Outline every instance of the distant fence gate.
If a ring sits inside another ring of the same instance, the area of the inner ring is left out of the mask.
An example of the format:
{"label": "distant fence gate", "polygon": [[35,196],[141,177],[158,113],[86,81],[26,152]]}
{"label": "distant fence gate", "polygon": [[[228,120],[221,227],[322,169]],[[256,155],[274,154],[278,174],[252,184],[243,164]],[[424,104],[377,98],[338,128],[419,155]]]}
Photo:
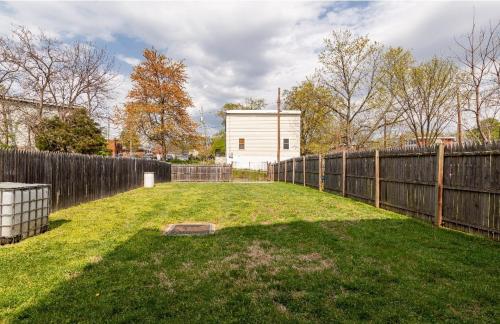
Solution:
{"label": "distant fence gate", "polygon": [[454,229],[482,234],[500,240],[500,143],[495,144],[468,146],[463,147],[453,146],[446,147],[442,145],[429,148],[336,153],[323,156],[308,156],[296,158],[271,165],[268,172],[272,180],[300,184],[358,199],[382,208],[402,213]]}
{"label": "distant fence gate", "polygon": [[232,165],[171,165],[171,180],[174,182],[227,182],[232,180]]}

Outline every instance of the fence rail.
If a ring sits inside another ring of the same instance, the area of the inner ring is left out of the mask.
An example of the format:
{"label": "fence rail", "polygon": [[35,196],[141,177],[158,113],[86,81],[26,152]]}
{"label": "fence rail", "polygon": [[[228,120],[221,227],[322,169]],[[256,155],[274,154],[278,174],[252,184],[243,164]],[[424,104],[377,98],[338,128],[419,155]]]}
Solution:
{"label": "fence rail", "polygon": [[[440,146],[418,149],[413,149],[334,153],[324,156],[308,156],[280,162],[280,173],[276,163],[270,166],[270,178],[275,181],[294,182],[327,191],[358,199],[382,208],[402,213],[454,229],[486,235],[500,240],[500,143],[495,144],[468,146]],[[294,179],[285,176],[282,169],[292,162]]]}
{"label": "fence rail", "polygon": [[232,177],[232,165],[171,165],[171,177],[172,181],[177,182],[226,182],[231,181]]}
{"label": "fence rail", "polygon": [[156,181],[161,182],[170,181],[170,164],[153,160],[148,160],[94,156],[77,154],[6,150],[0,150],[0,182],[42,183],[51,185],[52,205],[52,211],[123,192],[143,185],[143,172],[155,172]]}

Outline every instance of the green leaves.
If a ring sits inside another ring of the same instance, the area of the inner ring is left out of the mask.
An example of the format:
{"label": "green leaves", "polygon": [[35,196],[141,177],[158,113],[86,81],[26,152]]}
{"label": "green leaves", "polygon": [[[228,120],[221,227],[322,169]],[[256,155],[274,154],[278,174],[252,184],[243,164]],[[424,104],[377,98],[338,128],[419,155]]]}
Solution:
{"label": "green leaves", "polygon": [[301,154],[321,153],[325,153],[332,149],[334,144],[332,140],[334,129],[334,118],[331,112],[330,107],[334,104],[334,100],[330,92],[326,88],[316,84],[312,81],[308,80],[303,82],[289,91],[285,91],[285,105],[288,109],[301,111]]}
{"label": "green leaves", "polygon": [[248,97],[245,99],[245,103],[225,103],[217,113],[217,116],[221,118],[222,120],[222,124],[224,127],[225,123],[225,115],[226,111],[233,110],[259,110],[264,109],[266,105],[265,100],[261,98],[256,98]]}
{"label": "green leaves", "polygon": [[57,151],[87,154],[106,154],[106,142],[97,123],[91,118],[85,109],[74,109],[65,121],[56,116],[51,118],[44,119],[38,127],[35,139],[36,146],[39,150],[52,151]]}

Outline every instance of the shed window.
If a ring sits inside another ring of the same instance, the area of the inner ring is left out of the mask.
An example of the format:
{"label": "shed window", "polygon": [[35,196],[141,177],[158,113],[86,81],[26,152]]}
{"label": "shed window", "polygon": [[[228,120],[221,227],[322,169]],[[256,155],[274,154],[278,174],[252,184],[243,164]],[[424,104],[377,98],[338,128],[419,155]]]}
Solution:
{"label": "shed window", "polygon": [[244,150],[245,148],[245,139],[243,138],[239,138],[239,150]]}
{"label": "shed window", "polygon": [[289,148],[289,140],[290,139],[287,138],[283,139],[283,148],[284,150],[288,150]]}

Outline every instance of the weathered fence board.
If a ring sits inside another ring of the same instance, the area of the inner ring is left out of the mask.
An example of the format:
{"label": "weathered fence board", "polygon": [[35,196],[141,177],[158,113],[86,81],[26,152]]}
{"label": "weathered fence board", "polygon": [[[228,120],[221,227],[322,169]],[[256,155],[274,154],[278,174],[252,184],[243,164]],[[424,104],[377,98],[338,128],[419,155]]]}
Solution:
{"label": "weathered fence board", "polygon": [[324,188],[326,191],[330,191],[342,194],[342,155],[343,154],[339,153],[334,154],[326,155],[324,160],[325,168],[324,174],[325,178],[324,184]]}
{"label": "weathered fence board", "polygon": [[9,150],[0,150],[0,182],[40,183],[51,184],[52,204],[52,209],[55,210],[75,205],[81,203],[101,198],[132,189],[143,185],[143,172],[155,172],[156,182],[170,181],[170,164],[153,160],[131,159],[94,156],[75,154]]}
{"label": "weathered fence board", "polygon": [[[437,147],[396,150],[384,150],[379,152],[378,173],[379,207],[402,213],[428,221],[435,221],[436,213],[442,213],[442,225],[448,227],[463,231],[479,233],[500,240],[500,143],[495,144],[460,147],[454,146],[445,148],[442,166],[442,205],[437,203],[438,190],[437,153]],[[375,204],[376,186],[375,151],[345,153],[345,164],[342,152],[326,155],[320,164],[318,156],[305,156],[306,185],[319,188],[319,165],[323,164],[323,188],[328,191],[341,194]],[[303,158],[295,158],[295,183],[300,184],[303,177]]]}
{"label": "weathered fence board", "polygon": [[371,202],[374,202],[374,164],[374,152],[356,152],[348,155],[346,165],[346,195]]}
{"label": "weathered fence board", "polygon": [[311,187],[318,188],[319,182],[319,160],[318,156],[306,156],[305,160],[306,166],[306,170],[305,181],[306,185]]}
{"label": "weathered fence board", "polygon": [[278,165],[279,164],[275,163],[271,165],[272,171],[272,176],[273,181],[278,181],[278,174],[279,176],[278,169]]}
{"label": "weathered fence board", "polygon": [[303,184],[304,180],[303,165],[303,158],[299,157],[297,158],[295,158],[295,172],[294,179],[296,184]]}
{"label": "weathered fence board", "polygon": [[278,176],[279,181],[284,181],[285,179],[285,161],[281,161],[279,163],[278,171],[279,169]]}
{"label": "weathered fence board", "polygon": [[443,199],[443,222],[447,227],[470,232],[487,232],[491,236],[500,238],[500,150],[497,146],[492,149],[473,155],[463,149],[451,148],[445,153],[443,182],[444,186]]}
{"label": "weathered fence board", "polygon": [[406,214],[429,221],[433,221],[434,215],[436,174],[435,151],[426,151],[412,152],[416,154],[402,154],[398,151],[380,152],[380,203],[381,207],[394,211]]}
{"label": "weathered fence board", "polygon": [[291,159],[285,161],[286,167],[286,182],[292,182],[293,178],[293,160]]}
{"label": "weathered fence board", "polygon": [[171,166],[171,177],[172,181],[177,182],[227,182],[232,180],[232,165],[175,165],[175,164]]}

